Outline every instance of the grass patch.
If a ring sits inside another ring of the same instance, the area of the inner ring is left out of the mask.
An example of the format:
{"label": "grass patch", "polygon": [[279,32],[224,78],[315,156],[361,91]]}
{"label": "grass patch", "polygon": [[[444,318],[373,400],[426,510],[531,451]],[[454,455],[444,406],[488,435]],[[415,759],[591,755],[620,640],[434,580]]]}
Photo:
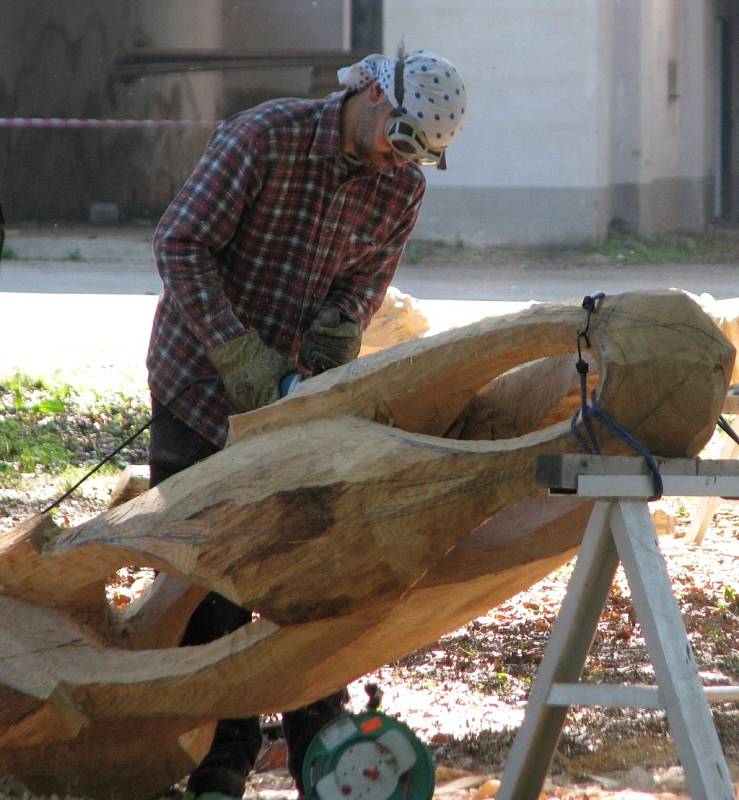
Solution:
{"label": "grass patch", "polygon": [[612,232],[604,243],[597,248],[595,252],[607,257],[615,264],[706,263],[716,263],[736,257],[736,244],[729,239],[717,235],[693,236],[672,235],[661,237],[648,238],[625,232]]}
{"label": "grass patch", "polygon": [[[118,393],[102,396],[98,394],[84,395],[68,384],[53,382],[19,373],[0,379],[0,487],[15,487],[23,476],[36,475],[63,476],[73,483],[73,477],[97,463],[146,421],[150,413],[147,400]],[[148,430],[111,461],[111,469],[119,469],[130,463],[147,463]]]}
{"label": "grass patch", "polygon": [[730,678],[734,679],[739,678],[739,655],[728,654],[718,659],[718,665],[727,673]]}
{"label": "grass patch", "polygon": [[496,265],[513,266],[576,264],[591,263],[614,265],[683,263],[702,264],[735,264],[739,258],[739,237],[716,228],[702,235],[672,233],[657,237],[647,237],[623,230],[612,230],[606,241],[596,246],[591,240],[564,246],[491,245],[477,246],[466,243],[460,236],[452,241],[414,239],[408,243],[403,253],[402,264],[406,266],[461,263],[472,266],[492,267]]}
{"label": "grass patch", "polygon": [[437,240],[416,240],[408,243],[403,254],[403,261],[407,264],[412,265],[416,265],[437,257],[443,257],[448,259],[453,252],[458,249],[453,246]]}
{"label": "grass patch", "polygon": [[0,254],[0,260],[14,260],[18,258],[18,252],[12,247],[8,245],[3,245],[2,250]]}
{"label": "grass patch", "polygon": [[65,257],[65,260],[70,261],[77,262],[81,262],[85,260],[79,248],[75,248],[68,253]]}

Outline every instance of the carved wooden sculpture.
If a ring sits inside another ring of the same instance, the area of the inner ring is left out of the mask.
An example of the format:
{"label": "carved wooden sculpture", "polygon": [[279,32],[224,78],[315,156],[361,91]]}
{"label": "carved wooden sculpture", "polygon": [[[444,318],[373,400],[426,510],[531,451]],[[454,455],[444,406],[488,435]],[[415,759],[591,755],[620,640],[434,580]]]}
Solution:
{"label": "carved wooden sculpture", "polygon": [[[232,418],[230,447],[143,494],[73,529],[58,529],[49,518],[36,517],[3,538],[0,556],[0,766],[39,790],[113,797],[147,796],[186,774],[207,749],[214,719],[287,709],[304,704],[470,620],[536,581],[573,554],[582,534],[590,506],[576,498],[546,498],[533,483],[536,454],[581,450],[569,424],[576,332],[585,325],[585,311],[575,303],[539,306],[380,352],[306,382],[294,395],[261,410]],[[685,294],[664,292],[605,297],[590,324],[591,355],[600,406],[653,453],[664,456],[695,456],[711,435],[726,392],[735,351],[708,316]],[[190,612],[209,588],[260,613],[260,620],[209,645],[186,648],[175,647]],[[129,563],[161,570],[150,591],[118,617],[107,607],[102,587],[114,570]],[[598,427],[603,452],[631,452],[620,440]],[[512,438],[489,440],[496,428]]]}

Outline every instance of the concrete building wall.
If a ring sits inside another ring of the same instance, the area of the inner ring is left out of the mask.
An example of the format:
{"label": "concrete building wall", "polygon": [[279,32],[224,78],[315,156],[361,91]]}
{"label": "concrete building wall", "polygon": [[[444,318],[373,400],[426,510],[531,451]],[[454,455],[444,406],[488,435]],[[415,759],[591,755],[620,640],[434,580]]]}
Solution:
{"label": "concrete building wall", "polygon": [[[138,48],[205,47],[221,45],[221,0],[181,0],[177,3],[148,0],[101,0],[93,5],[85,0],[32,0],[4,0],[0,28],[0,115],[13,117],[180,118],[210,118],[219,114],[220,80],[218,73],[155,76],[125,81],[115,78],[112,67],[116,54]],[[5,215],[8,220],[87,218],[91,202],[115,202],[128,215],[141,215],[163,206],[182,183],[189,169],[207,140],[207,130],[158,130],[0,129],[0,184]]]}
{"label": "concrete building wall", "polygon": [[448,56],[459,68],[466,81],[469,94],[469,118],[459,141],[450,149],[448,172],[428,174],[429,188],[416,235],[430,238],[459,239],[474,244],[560,244],[594,239],[604,234],[609,193],[604,165],[608,119],[599,103],[604,81],[610,80],[608,23],[610,16],[609,3],[567,0],[472,0],[456,5],[437,0],[424,0],[422,14],[419,3],[385,0],[385,48],[391,52],[399,34],[406,32],[408,47],[426,46]]}
{"label": "concrete building wall", "polygon": [[613,106],[613,135],[611,144],[614,220],[629,225],[648,235],[670,230],[702,230],[708,219],[712,186],[715,106],[711,89],[713,29],[712,3],[681,0],[618,0],[613,32],[614,46],[613,83],[610,94],[603,98]]}
{"label": "concrete building wall", "polygon": [[[416,236],[481,245],[564,245],[601,240],[615,219],[648,234],[674,229],[701,230],[713,213],[717,153],[717,13],[730,19],[731,75],[739,75],[739,0],[469,0],[456,4],[435,0],[171,0],[0,0],[0,116],[216,119],[271,96],[319,94],[336,87],[334,73],[319,75],[307,68],[142,74],[124,79],[114,68],[117,56],[139,50],[202,48],[254,53],[349,48],[356,40],[350,13],[359,7],[364,30],[383,30],[382,50],[392,53],[402,33],[409,48],[428,47],[447,55],[463,72],[470,96],[468,124],[450,152],[448,172],[427,171],[429,187]],[[8,219],[85,219],[93,201],[117,202],[124,217],[157,217],[191,171],[209,135],[209,130],[0,130],[0,196]],[[739,136],[727,139],[732,172],[723,183],[735,187],[739,168]],[[739,78],[734,77],[729,115],[739,114]],[[734,191],[730,213],[736,213],[739,191]]]}
{"label": "concrete building wall", "polygon": [[[241,3],[225,3],[223,11],[225,49],[232,52],[247,52],[257,55],[294,51],[351,49],[351,0],[249,0]],[[296,67],[224,72],[224,102],[227,115],[274,97],[320,94],[337,89],[335,73],[317,76],[314,67]]]}
{"label": "concrete building wall", "polygon": [[416,235],[425,238],[457,239],[475,244],[569,244],[603,239],[612,221],[632,225],[647,235],[669,230],[702,230],[710,217],[715,135],[712,69],[715,57],[714,0],[472,0],[452,7],[440,0],[385,0],[385,49],[391,52],[400,33],[413,32],[409,47],[426,46],[448,55],[466,78],[470,94],[468,123],[460,139],[450,151],[448,173],[429,175],[429,189]]}
{"label": "concrete building wall", "polygon": [[[210,135],[210,130],[202,128],[166,129],[153,132],[130,131],[127,138],[131,157],[121,158],[116,155],[108,159],[108,190],[111,200],[118,198],[124,213],[131,214],[144,212],[145,216],[158,215],[159,209],[166,206],[185,180],[199,157]],[[135,0],[128,5],[125,34],[128,50],[143,46],[154,49],[219,48],[223,44],[222,0],[181,0],[177,3],[146,0]],[[222,74],[218,72],[203,72],[140,76],[131,81],[115,81],[114,86],[118,96],[119,113],[136,118],[215,120],[223,115],[222,90]],[[133,163],[145,195],[139,198],[128,171]]]}
{"label": "concrete building wall", "polygon": [[[308,68],[152,73],[123,76],[114,67],[120,54],[148,51],[219,49],[254,54],[291,50],[334,50],[351,47],[351,0],[161,0],[4,0],[0,0],[0,117],[131,118],[216,120],[270,96],[311,94],[316,75]],[[124,129],[0,129],[0,197],[7,221],[88,219],[91,203],[100,202],[117,203],[123,219],[142,217],[156,219],[189,175],[202,152],[211,128]],[[334,74],[325,80],[336,87]]]}
{"label": "concrete building wall", "polygon": [[731,171],[730,182],[732,189],[729,196],[729,212],[735,220],[739,219],[739,74],[739,9],[735,6],[733,12],[731,30],[731,73],[734,77],[732,87],[732,104],[729,112],[731,116],[730,137],[732,152],[730,166]]}
{"label": "concrete building wall", "polygon": [[717,12],[721,17],[725,32],[726,63],[723,76],[717,75],[717,82],[725,81],[723,115],[715,121],[720,130],[723,125],[724,153],[718,152],[717,159],[725,172],[719,194],[715,199],[725,217],[739,222],[739,0],[717,0]]}
{"label": "concrete building wall", "polygon": [[707,82],[706,63],[713,35],[708,3],[682,0],[652,0],[641,6],[641,50],[639,86],[641,129],[640,133],[638,191],[639,196],[638,227],[642,233],[649,235],[671,230],[701,231],[706,223],[709,209],[712,165],[710,155],[713,144],[708,111],[712,104],[710,86]]}

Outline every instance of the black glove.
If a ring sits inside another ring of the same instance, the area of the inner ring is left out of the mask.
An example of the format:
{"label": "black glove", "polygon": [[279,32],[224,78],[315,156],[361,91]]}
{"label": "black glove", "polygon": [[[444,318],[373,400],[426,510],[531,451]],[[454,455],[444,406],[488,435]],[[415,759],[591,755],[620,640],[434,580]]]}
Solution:
{"label": "black glove", "polygon": [[358,322],[343,315],[339,309],[333,306],[323,306],[312,322],[304,337],[300,352],[300,360],[309,369],[316,373],[345,364],[357,357],[361,344],[362,331]]}
{"label": "black glove", "polygon": [[279,399],[279,385],[281,378],[291,370],[286,358],[266,345],[254,330],[246,333],[213,348],[208,352],[208,356],[222,377],[228,399],[236,412],[250,411]]}

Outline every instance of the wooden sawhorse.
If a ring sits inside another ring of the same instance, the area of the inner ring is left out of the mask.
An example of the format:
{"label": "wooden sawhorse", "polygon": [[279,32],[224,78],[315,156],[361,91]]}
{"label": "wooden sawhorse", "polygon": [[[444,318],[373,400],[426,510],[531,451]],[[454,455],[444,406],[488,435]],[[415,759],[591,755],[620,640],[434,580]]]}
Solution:
{"label": "wooden sawhorse", "polygon": [[[647,501],[654,491],[652,478],[642,458],[568,455],[545,455],[537,463],[537,481],[555,493],[570,493],[597,498],[558,617],[537,673],[524,718],[505,767],[496,800],[537,800],[550,765],[569,706],[599,706],[664,708],[693,800],[735,800],[732,783],[707,702],[739,701],[739,686],[708,689],[703,687],[657,539]],[[589,684],[578,682],[619,563],[623,566],[656,676],[656,686]],[[664,495],[739,497],[739,461],[706,461],[686,459],[659,460]]]}

